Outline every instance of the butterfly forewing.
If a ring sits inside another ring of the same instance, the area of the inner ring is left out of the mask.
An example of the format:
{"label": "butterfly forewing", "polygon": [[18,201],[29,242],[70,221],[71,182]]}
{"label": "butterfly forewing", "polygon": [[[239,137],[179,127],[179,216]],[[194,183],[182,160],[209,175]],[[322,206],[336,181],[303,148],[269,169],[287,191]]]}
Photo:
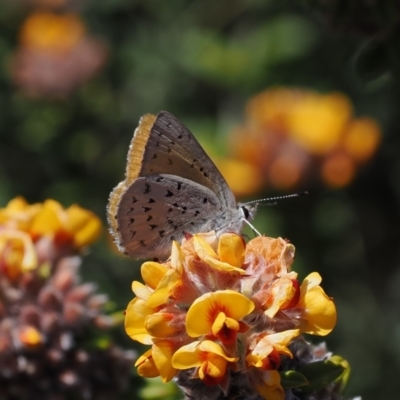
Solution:
{"label": "butterfly forewing", "polygon": [[147,176],[161,173],[165,173],[182,177],[188,179],[206,187],[214,192],[220,200],[223,205],[230,207],[235,207],[236,203],[235,199],[225,180],[216,167],[189,130],[177,119],[172,115],[166,111],[162,111],[157,114],[154,124],[151,129],[150,133],[144,154],[142,166],[140,172],[140,176]]}

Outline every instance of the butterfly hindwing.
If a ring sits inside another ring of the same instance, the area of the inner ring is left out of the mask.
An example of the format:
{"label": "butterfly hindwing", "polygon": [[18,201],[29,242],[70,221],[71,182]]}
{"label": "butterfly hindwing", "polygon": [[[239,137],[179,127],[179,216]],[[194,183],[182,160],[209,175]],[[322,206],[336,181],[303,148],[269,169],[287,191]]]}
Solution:
{"label": "butterfly hindwing", "polygon": [[209,189],[184,178],[162,174],[148,177],[140,177],[122,194],[116,216],[118,225],[118,242],[120,248],[127,254],[138,258],[145,257],[150,253],[154,257],[166,257],[170,252],[172,240],[181,240],[185,233],[195,233],[202,230],[202,225],[206,231],[212,228],[207,226],[210,222],[210,215],[223,215],[223,210],[216,195]]}

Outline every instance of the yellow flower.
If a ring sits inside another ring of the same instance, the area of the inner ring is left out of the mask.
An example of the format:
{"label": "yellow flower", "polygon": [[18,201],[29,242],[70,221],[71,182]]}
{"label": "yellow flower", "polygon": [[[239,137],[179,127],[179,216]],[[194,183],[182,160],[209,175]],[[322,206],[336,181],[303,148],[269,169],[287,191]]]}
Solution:
{"label": "yellow flower", "polygon": [[[182,285],[183,261],[183,255],[180,247],[177,242],[173,241],[172,246],[172,250],[170,260],[168,264],[169,268],[165,272],[163,276],[163,266],[157,263],[153,263],[149,262],[144,264],[141,272],[144,273],[149,281],[151,280],[153,284],[157,283],[155,290],[150,297],[148,301],[148,306],[153,307],[157,307],[166,303],[168,299],[178,287]],[[149,277],[153,274],[153,278]]]}
{"label": "yellow flower", "polygon": [[335,93],[324,95],[310,92],[305,94],[294,106],[288,116],[287,125],[289,133],[297,142],[309,151],[318,155],[327,153],[337,146],[352,115],[352,105],[347,97],[339,93]]}
{"label": "yellow flower", "polygon": [[[292,354],[287,346],[292,339],[298,336],[301,332],[297,329],[271,334],[261,334],[256,337],[255,342],[250,348],[251,349],[250,353],[246,356],[246,361],[249,366],[253,366],[257,368],[270,369],[278,369],[281,360],[275,356],[278,354],[283,354],[292,358]],[[273,359],[272,366],[269,358],[272,354]]]}
{"label": "yellow flower", "polygon": [[232,273],[233,272],[243,275],[246,273],[242,268],[244,260],[245,243],[239,235],[224,233],[219,237],[217,253],[200,235],[194,235],[194,248],[199,258],[210,267],[219,271],[223,271]]}
{"label": "yellow flower", "polygon": [[315,272],[308,275],[304,280],[301,286],[300,293],[300,299],[297,305],[297,307],[303,308],[305,312],[304,317],[305,320],[301,330],[306,333],[322,336],[329,334],[335,326],[337,317],[335,304],[332,299],[327,296],[324,291],[319,285],[321,283],[322,279],[318,273]]}
{"label": "yellow flower", "polygon": [[250,300],[241,294],[231,290],[225,290],[212,293],[207,293],[203,295],[195,301],[187,312],[186,323],[186,329],[189,336],[194,337],[212,334],[224,343],[231,343],[235,341],[237,333],[246,330],[246,325],[239,321],[254,310],[254,303]]}
{"label": "yellow flower", "polygon": [[216,385],[222,381],[226,373],[228,363],[236,362],[239,358],[226,355],[222,347],[216,343],[209,340],[204,341],[196,341],[184,346],[177,350],[172,358],[172,364],[176,369],[183,370],[195,367],[199,367],[196,374],[206,385]]}
{"label": "yellow flower", "polygon": [[269,370],[267,371],[263,371],[261,378],[262,383],[258,383],[255,385],[258,392],[265,400],[284,400],[284,391],[280,383],[281,380],[279,372],[275,370]]}

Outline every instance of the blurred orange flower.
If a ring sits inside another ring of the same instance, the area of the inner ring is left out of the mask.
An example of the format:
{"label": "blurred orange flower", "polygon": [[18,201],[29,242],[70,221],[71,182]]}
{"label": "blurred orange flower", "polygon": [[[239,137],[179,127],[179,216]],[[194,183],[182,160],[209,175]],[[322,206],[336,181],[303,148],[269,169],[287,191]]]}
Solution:
{"label": "blurred orange flower", "polygon": [[78,14],[68,13],[63,14],[40,11],[30,14],[21,27],[19,37],[19,47],[15,52],[11,61],[11,72],[14,82],[27,94],[35,96],[64,97],[91,78],[105,63],[107,56],[106,46],[101,40],[88,36],[84,22]]}
{"label": "blurred orange flower", "polygon": [[[258,184],[251,184],[255,188],[270,185],[279,189],[287,189],[295,187],[303,182],[312,180],[320,176],[325,184],[332,187],[342,187],[348,185],[354,178],[360,163],[367,162],[375,153],[380,143],[381,131],[377,122],[368,117],[354,118],[352,102],[343,94],[335,92],[326,94],[320,94],[316,92],[289,88],[274,88],[263,92],[250,99],[246,108],[246,124],[232,132],[231,139],[233,157],[244,162],[258,170]],[[314,173],[320,169],[320,173]]]}

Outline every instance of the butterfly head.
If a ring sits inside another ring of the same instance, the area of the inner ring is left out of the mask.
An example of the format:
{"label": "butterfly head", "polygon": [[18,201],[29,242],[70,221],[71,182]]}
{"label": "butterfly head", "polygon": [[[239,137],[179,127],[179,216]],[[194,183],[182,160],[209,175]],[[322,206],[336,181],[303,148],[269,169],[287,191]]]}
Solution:
{"label": "butterfly head", "polygon": [[255,205],[243,204],[239,204],[239,208],[242,214],[242,216],[243,220],[248,221],[250,221],[254,219],[255,215],[258,205],[258,203],[253,204]]}

